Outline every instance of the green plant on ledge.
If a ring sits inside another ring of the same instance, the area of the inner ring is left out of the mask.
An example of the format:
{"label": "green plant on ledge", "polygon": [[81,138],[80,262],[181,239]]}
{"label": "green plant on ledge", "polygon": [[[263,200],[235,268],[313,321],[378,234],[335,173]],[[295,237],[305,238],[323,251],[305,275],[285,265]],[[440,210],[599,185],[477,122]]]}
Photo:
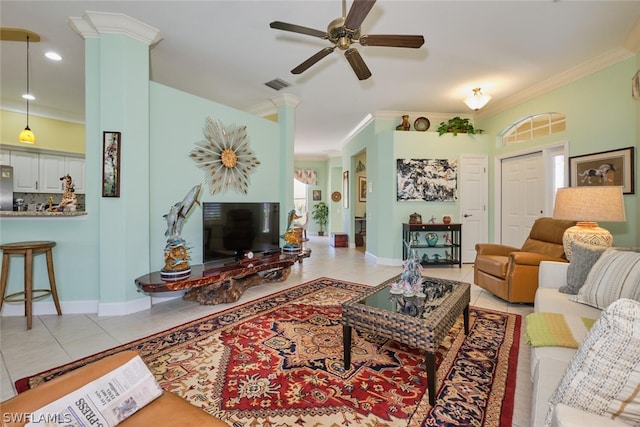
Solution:
{"label": "green plant on ledge", "polygon": [[324,228],[327,224],[329,212],[328,206],[324,202],[320,202],[314,206],[312,212],[312,218],[319,226],[318,236],[324,236]]}
{"label": "green plant on ledge", "polygon": [[452,133],[455,137],[459,133],[476,134],[480,134],[484,131],[481,129],[475,129],[468,118],[463,119],[457,116],[450,119],[446,122],[441,122],[437,130],[440,136],[446,133]]}

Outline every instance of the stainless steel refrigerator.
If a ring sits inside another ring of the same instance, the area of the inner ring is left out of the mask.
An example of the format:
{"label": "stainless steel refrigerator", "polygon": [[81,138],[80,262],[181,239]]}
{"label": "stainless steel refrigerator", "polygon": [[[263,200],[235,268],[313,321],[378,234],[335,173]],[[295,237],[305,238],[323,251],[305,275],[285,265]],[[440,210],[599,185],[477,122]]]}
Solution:
{"label": "stainless steel refrigerator", "polygon": [[13,211],[13,167],[8,165],[0,165],[0,211]]}

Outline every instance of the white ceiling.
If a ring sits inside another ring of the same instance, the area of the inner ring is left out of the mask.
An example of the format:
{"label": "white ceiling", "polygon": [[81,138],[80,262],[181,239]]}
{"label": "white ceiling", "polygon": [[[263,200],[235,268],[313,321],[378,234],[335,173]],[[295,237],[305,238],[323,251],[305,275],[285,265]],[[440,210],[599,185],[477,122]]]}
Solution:
{"label": "white ceiling", "polygon": [[[426,43],[419,49],[356,46],[374,76],[359,82],[339,49],[299,76],[291,75],[291,69],[330,43],[318,38],[270,29],[269,22],[277,20],[325,31],[329,22],[342,14],[341,0],[177,1],[1,1],[0,6],[0,26],[30,29],[41,36],[41,43],[31,43],[31,91],[38,98],[30,103],[31,114],[84,122],[84,41],[68,26],[68,18],[92,11],[123,13],[159,30],[164,38],[151,49],[151,80],[242,110],[254,111],[282,93],[292,94],[302,99],[296,110],[295,152],[297,157],[328,156],[339,151],[350,132],[369,114],[396,112],[471,114],[461,99],[470,94],[473,87],[479,86],[494,98],[480,114],[495,112],[552,86],[555,81],[571,79],[634,54],[640,45],[640,1],[420,1],[378,0],[361,27],[364,34],[422,34]],[[0,46],[1,108],[24,112],[26,52],[24,43],[1,41]],[[278,93],[263,83],[278,77],[292,84]],[[43,57],[46,50],[56,50],[65,58],[58,64]]]}

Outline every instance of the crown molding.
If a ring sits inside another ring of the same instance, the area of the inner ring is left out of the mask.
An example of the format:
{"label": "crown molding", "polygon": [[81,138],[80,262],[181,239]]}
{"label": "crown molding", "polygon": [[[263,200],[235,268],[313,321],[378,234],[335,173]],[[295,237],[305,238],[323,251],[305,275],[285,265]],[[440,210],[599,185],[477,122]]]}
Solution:
{"label": "crown molding", "polygon": [[635,53],[623,47],[619,47],[554,76],[515,94],[494,102],[480,110],[475,115],[476,118],[485,118],[515,107],[525,102],[567,85],[571,83],[629,58],[633,57]]}
{"label": "crown molding", "polygon": [[270,99],[273,104],[277,107],[286,106],[296,107],[302,102],[301,98],[295,95],[289,94],[282,94],[277,96]]}
{"label": "crown molding", "polygon": [[96,38],[101,34],[113,34],[124,35],[151,46],[156,44],[164,38],[159,30],[133,18],[121,13],[117,13],[86,11],[81,18],[77,17],[70,17],[68,22],[72,29],[84,39],[91,38]]}

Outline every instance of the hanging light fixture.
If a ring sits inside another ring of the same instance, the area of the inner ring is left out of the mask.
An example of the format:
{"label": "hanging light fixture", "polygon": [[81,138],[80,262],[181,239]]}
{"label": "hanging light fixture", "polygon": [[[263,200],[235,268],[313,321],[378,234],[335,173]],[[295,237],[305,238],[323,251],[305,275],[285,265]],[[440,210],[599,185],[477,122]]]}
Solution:
{"label": "hanging light fixture", "polygon": [[476,111],[484,107],[490,100],[492,96],[482,94],[480,87],[473,89],[473,95],[469,97],[464,100],[465,104],[471,109]]}
{"label": "hanging light fixture", "polygon": [[27,123],[26,127],[22,130],[19,136],[19,141],[23,143],[31,144],[35,144],[35,135],[31,130],[29,126],[29,103],[30,99],[36,99],[29,93],[29,78],[30,66],[29,43],[30,38],[28,34],[26,37],[27,49],[27,64],[26,68],[27,82],[27,86],[26,84],[27,91],[23,98],[25,98],[27,102]]}

